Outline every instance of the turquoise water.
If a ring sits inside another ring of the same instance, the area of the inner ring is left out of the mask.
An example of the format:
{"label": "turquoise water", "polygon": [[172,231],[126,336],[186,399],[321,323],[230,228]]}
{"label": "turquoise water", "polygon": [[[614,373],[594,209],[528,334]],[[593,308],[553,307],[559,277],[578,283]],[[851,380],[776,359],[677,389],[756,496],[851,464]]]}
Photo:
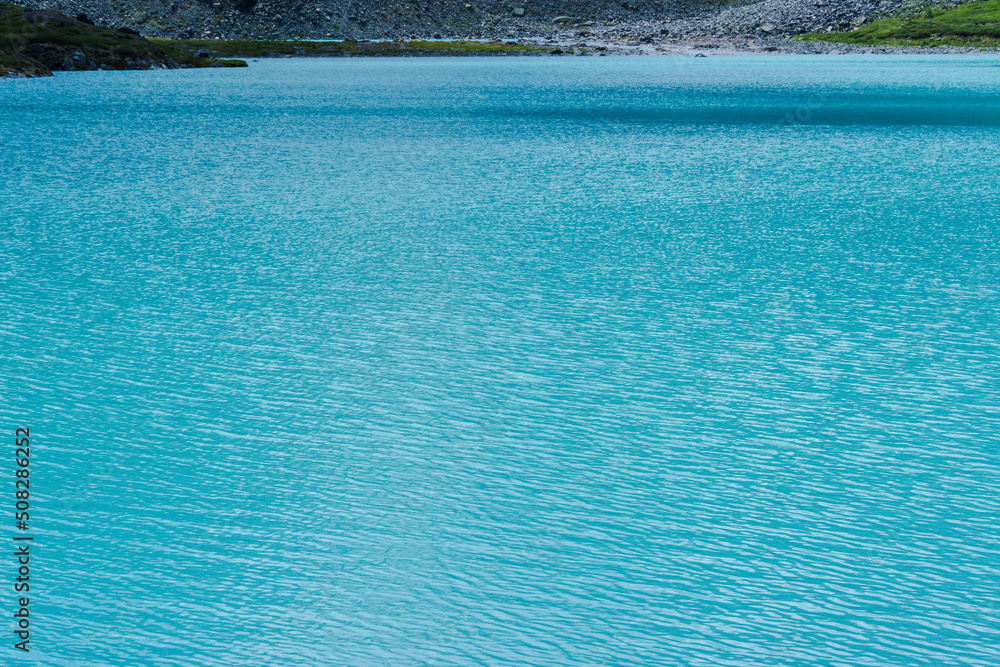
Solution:
{"label": "turquoise water", "polygon": [[[1000,650],[1000,57],[842,57],[309,60],[260,61],[247,70],[67,73],[50,80],[0,82],[0,304],[1,428],[32,427],[32,652],[23,661],[4,645],[4,665],[816,665],[999,665]],[[2,614],[13,612],[13,565],[4,560]]]}

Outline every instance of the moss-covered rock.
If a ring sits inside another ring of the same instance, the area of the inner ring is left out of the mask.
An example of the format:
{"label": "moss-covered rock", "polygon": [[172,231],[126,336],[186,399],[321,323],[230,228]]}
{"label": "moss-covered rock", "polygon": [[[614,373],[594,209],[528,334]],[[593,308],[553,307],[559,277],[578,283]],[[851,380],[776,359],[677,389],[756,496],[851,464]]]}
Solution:
{"label": "moss-covered rock", "polygon": [[0,2],[0,75],[45,76],[57,71],[111,69],[117,70],[169,69],[183,67],[246,66],[241,62],[222,61],[214,58],[199,58],[190,53],[162,49],[132,30],[95,26],[84,17],[71,18],[50,10],[34,11]]}
{"label": "moss-covered rock", "polygon": [[51,76],[52,72],[47,68],[36,61],[0,51],[0,76],[21,76],[26,77]]}

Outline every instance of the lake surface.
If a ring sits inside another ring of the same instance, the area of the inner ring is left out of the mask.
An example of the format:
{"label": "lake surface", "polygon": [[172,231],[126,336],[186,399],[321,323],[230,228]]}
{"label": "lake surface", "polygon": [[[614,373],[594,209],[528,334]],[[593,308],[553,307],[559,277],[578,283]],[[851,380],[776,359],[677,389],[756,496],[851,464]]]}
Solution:
{"label": "lake surface", "polygon": [[[1000,665],[1000,57],[809,57],[261,60],[246,70],[65,73],[48,80],[0,81],[0,364],[0,425],[12,449],[16,426],[32,431],[32,650],[25,665],[578,665],[889,666]],[[14,610],[12,558],[2,565],[4,617]]]}

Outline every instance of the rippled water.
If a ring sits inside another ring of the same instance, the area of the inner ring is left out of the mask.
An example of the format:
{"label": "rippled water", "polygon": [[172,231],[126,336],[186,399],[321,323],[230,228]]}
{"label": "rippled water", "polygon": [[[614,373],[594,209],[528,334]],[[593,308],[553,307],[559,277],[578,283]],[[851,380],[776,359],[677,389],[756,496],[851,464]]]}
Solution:
{"label": "rippled water", "polygon": [[[62,74],[50,80],[0,82],[0,284],[3,429],[31,426],[35,543],[32,661],[44,665],[1000,665],[1000,59],[993,57],[840,57],[787,58],[282,60],[254,63],[249,70]],[[13,611],[13,592],[4,584],[4,615]]]}

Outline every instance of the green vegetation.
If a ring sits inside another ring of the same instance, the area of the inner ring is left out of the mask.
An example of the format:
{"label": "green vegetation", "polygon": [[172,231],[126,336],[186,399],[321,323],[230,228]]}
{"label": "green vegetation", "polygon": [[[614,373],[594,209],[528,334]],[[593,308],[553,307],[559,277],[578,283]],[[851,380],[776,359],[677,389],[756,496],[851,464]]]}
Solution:
{"label": "green vegetation", "polygon": [[305,57],[370,56],[441,56],[525,54],[548,52],[547,48],[496,42],[452,41],[422,41],[372,42],[348,40],[335,42],[244,40],[182,40],[152,39],[153,43],[166,52],[173,54],[204,52],[215,58],[296,56]]}
{"label": "green vegetation", "polygon": [[914,9],[895,17],[881,19],[851,32],[803,35],[801,39],[865,45],[916,46],[930,47],[941,46],[1000,47],[1000,0],[978,0],[954,8],[946,9],[930,6]]}
{"label": "green vegetation", "polygon": [[225,61],[212,58],[199,58],[189,52],[181,50],[166,52],[133,31],[101,27],[67,17],[50,10],[34,11],[0,2],[0,75],[15,74],[30,76],[48,76],[52,71],[98,69],[147,69],[157,67],[218,67],[247,65],[237,61]]}
{"label": "green vegetation", "polygon": [[43,65],[19,54],[22,45],[22,35],[26,27],[23,17],[23,10],[11,5],[0,3],[0,75],[7,74],[16,74],[28,76],[43,76],[51,74]]}

